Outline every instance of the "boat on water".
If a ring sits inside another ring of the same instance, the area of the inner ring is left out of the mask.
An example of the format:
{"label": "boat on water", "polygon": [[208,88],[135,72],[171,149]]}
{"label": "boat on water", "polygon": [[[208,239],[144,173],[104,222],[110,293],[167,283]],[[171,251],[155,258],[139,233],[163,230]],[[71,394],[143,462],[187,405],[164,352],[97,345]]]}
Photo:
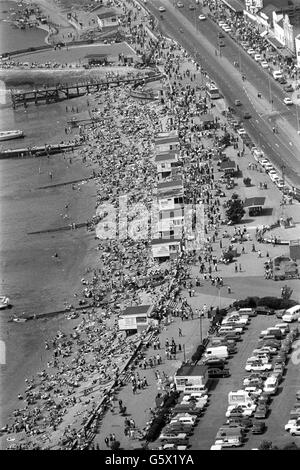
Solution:
{"label": "boat on water", "polygon": [[10,305],[10,301],[8,297],[4,296],[0,296],[0,309],[4,309],[9,307]]}
{"label": "boat on water", "polygon": [[13,139],[24,137],[24,132],[21,130],[10,130],[6,131],[0,131],[0,141],[12,140]]}
{"label": "boat on water", "polygon": [[14,317],[12,320],[14,322],[24,323],[25,322],[29,319],[25,318]]}

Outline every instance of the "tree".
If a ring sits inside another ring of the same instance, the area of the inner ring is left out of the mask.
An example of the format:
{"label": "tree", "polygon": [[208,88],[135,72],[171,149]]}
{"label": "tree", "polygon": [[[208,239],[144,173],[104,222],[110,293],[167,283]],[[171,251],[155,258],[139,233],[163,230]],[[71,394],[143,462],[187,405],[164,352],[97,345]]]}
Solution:
{"label": "tree", "polygon": [[259,450],[272,450],[272,442],[270,441],[264,440],[260,443],[259,448]]}
{"label": "tree", "polygon": [[244,206],[243,208],[243,203],[234,193],[231,198],[228,202],[228,207],[226,211],[226,215],[229,220],[230,221],[235,224],[240,222],[243,217],[245,213]]}
{"label": "tree", "polygon": [[251,186],[251,178],[247,177],[243,179],[243,181],[246,187],[247,186]]}
{"label": "tree", "polygon": [[282,299],[289,300],[293,292],[293,289],[292,289],[286,285],[282,288],[281,295]]}
{"label": "tree", "polygon": [[116,440],[117,441],[113,441],[111,444],[111,450],[115,451],[119,450],[120,446],[120,442]]}

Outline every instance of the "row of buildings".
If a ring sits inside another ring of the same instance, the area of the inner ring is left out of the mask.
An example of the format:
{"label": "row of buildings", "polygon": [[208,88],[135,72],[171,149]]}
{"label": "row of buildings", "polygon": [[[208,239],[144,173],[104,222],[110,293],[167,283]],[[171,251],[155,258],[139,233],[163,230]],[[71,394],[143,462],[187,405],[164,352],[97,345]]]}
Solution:
{"label": "row of buildings", "polygon": [[261,32],[261,35],[266,37],[273,46],[278,49],[285,48],[287,51],[282,51],[283,55],[289,55],[297,58],[297,66],[300,66],[300,4],[294,1],[286,0],[220,0],[224,5],[236,14],[241,15],[254,22]]}

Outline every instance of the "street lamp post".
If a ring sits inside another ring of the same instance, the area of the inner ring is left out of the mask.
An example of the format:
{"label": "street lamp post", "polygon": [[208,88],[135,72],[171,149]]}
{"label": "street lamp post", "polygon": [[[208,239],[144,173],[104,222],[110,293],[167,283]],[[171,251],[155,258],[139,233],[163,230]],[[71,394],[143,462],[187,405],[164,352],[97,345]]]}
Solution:
{"label": "street lamp post", "polygon": [[269,91],[269,97],[271,105],[271,109],[273,112],[273,101],[272,97],[271,84],[270,77],[268,73],[268,77]]}
{"label": "street lamp post", "polygon": [[242,76],[242,68],[241,53],[239,49],[239,69]]}
{"label": "street lamp post", "polygon": [[202,339],[203,341],[202,334],[202,318],[203,314],[200,312],[199,312],[200,328],[200,342],[202,345]]}
{"label": "street lamp post", "polygon": [[298,136],[300,134],[299,123],[299,118],[298,109],[298,105],[296,102],[296,111],[297,127],[297,132]]}

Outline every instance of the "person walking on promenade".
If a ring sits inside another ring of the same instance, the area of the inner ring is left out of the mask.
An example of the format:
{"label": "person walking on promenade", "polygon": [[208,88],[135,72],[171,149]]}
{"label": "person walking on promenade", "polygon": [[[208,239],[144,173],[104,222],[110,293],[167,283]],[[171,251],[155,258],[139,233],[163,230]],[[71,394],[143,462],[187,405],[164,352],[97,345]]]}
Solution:
{"label": "person walking on promenade", "polygon": [[180,337],[184,336],[182,335],[182,331],[180,327],[178,331],[179,333],[179,337]]}
{"label": "person walking on promenade", "polygon": [[105,437],[104,441],[107,447],[110,447],[109,442],[109,438],[107,437]]}

